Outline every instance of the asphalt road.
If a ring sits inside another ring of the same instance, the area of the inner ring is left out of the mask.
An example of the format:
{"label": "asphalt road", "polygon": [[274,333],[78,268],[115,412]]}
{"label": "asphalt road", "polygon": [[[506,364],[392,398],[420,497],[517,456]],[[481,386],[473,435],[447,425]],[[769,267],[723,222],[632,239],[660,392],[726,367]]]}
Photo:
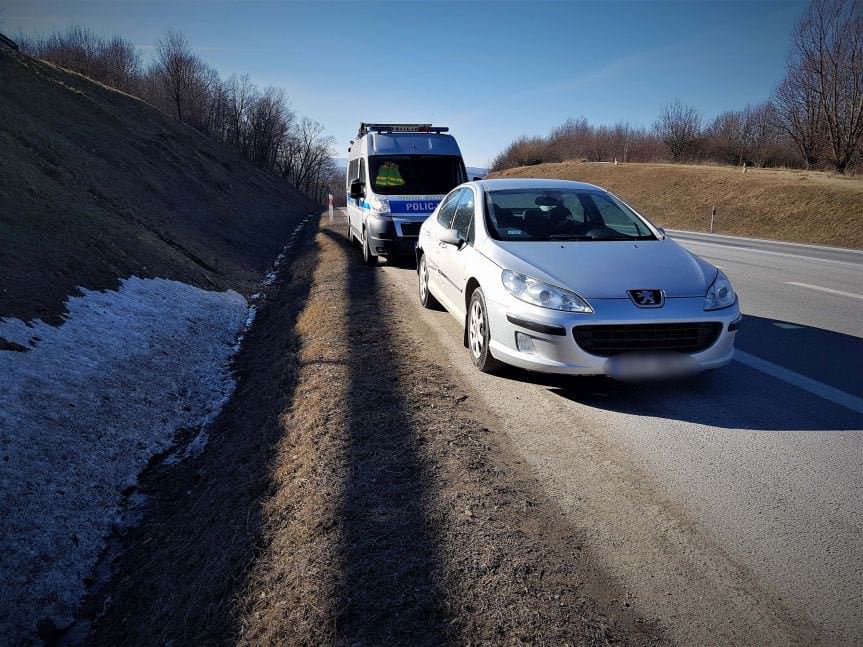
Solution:
{"label": "asphalt road", "polygon": [[458,323],[446,313],[422,310],[417,303],[415,270],[381,265],[385,288],[416,315],[418,338],[436,340],[441,362],[472,387],[476,397],[498,418],[499,429],[536,472],[538,481],[585,537],[586,546],[621,583],[639,612],[663,622],[672,637],[686,644],[862,644],[863,636],[863,253],[693,234],[674,233],[681,243],[724,269],[739,293],[745,317],[738,341],[739,357],[727,367],[680,384],[635,386],[602,379],[548,377],[513,369],[498,376],[481,375],[471,366]]}

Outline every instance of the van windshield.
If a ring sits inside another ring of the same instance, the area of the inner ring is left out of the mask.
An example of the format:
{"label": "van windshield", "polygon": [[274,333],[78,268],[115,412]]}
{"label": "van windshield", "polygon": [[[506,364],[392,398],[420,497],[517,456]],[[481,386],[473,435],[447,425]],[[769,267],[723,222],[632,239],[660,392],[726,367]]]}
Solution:
{"label": "van windshield", "polygon": [[435,156],[408,155],[404,156],[369,156],[369,175],[372,189],[376,194],[389,195],[435,195],[446,194],[453,188],[466,180],[461,158],[457,156]]}

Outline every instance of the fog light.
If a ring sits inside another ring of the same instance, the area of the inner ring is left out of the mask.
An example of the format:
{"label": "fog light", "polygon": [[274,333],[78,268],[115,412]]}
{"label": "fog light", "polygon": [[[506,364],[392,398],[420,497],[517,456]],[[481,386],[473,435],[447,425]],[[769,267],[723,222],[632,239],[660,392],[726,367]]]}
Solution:
{"label": "fog light", "polygon": [[535,350],[532,337],[521,332],[515,332],[516,343],[517,347],[520,352],[529,353],[535,352]]}

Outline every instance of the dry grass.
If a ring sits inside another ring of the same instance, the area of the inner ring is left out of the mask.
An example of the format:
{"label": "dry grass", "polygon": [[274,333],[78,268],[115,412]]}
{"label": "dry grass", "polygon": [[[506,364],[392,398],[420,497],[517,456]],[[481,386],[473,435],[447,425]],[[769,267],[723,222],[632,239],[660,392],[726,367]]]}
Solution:
{"label": "dry grass", "polygon": [[501,437],[492,433],[481,412],[472,410],[467,394],[411,340],[418,333],[405,305],[393,302],[380,284],[379,271],[361,266],[340,233],[326,230],[318,236],[320,255],[308,304],[297,323],[301,343],[297,393],[291,411],[283,418],[286,431],[273,468],[274,493],[264,506],[264,547],[249,575],[243,599],[242,644],[475,644],[492,643],[603,644],[616,641],[656,644],[662,640],[651,626],[600,607],[590,594],[601,587],[612,597],[613,587],[581,551],[581,540],[542,495]]}
{"label": "dry grass", "polygon": [[706,231],[711,206],[718,206],[718,215],[714,232],[863,249],[863,179],[843,177],[825,173],[787,170],[749,169],[743,174],[740,168],[713,166],[658,164],[621,164],[565,162],[510,169],[494,177],[532,177],[577,180],[596,184],[617,194],[660,226],[697,231]]}
{"label": "dry grass", "polygon": [[419,332],[409,309],[381,284],[380,270],[363,266],[341,233],[325,229],[283,273],[275,294],[256,320],[238,362],[240,377],[237,392],[214,426],[211,443],[200,457],[167,473],[158,467],[144,480],[153,504],[139,527],[129,532],[110,587],[91,599],[91,609],[113,600],[90,634],[92,644],[229,644],[259,645],[610,644],[656,645],[665,642],[656,627],[622,604],[623,594],[583,549],[582,538],[546,498],[487,415],[415,339]]}

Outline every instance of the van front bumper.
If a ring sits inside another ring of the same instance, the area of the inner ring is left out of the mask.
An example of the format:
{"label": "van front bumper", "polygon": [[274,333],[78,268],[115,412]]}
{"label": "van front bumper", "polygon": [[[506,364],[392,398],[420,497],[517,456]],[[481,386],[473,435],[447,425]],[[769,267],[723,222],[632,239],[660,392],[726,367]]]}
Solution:
{"label": "van front bumper", "polygon": [[366,222],[368,234],[369,247],[375,255],[390,256],[414,256],[417,243],[419,236],[400,236],[396,223],[391,217],[369,216]]}

